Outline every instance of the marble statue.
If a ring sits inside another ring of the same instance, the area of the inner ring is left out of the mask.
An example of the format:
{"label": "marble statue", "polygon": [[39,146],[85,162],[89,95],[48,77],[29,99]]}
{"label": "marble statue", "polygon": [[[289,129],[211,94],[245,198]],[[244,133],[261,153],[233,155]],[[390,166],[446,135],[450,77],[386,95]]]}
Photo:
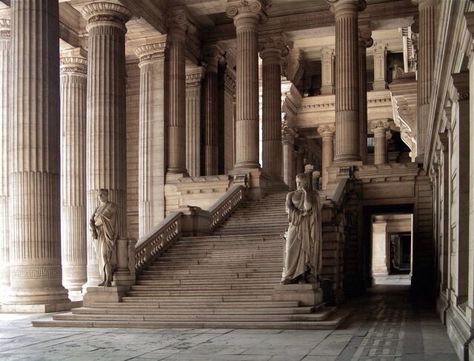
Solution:
{"label": "marble statue", "polygon": [[301,173],[296,176],[296,182],[297,190],[288,193],[286,199],[286,208],[289,220],[289,226],[285,236],[284,263],[281,284],[301,283],[316,283],[320,272],[321,264],[321,245],[322,245],[320,201],[318,191],[311,189],[311,183],[308,174]]}
{"label": "marble statue", "polygon": [[98,285],[100,286],[110,287],[112,284],[113,271],[112,273],[112,259],[118,237],[117,206],[115,203],[108,200],[108,189],[100,189],[98,196],[99,200],[99,204],[92,215],[90,221],[90,228],[92,233],[95,249],[99,259],[99,270],[102,277],[103,275],[103,282]]}

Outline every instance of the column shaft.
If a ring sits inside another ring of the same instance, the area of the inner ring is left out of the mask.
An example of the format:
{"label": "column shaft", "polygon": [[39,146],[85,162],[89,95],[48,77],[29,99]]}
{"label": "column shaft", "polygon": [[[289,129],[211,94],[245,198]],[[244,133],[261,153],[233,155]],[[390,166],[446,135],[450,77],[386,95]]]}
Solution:
{"label": "column shaft", "polygon": [[[87,141],[86,176],[87,202],[87,218],[91,216],[98,204],[98,193],[100,189],[108,189],[109,195],[109,200],[117,204],[117,216],[120,237],[126,235],[126,216],[125,212],[126,202],[126,156],[125,147],[126,143],[125,122],[125,23],[132,14],[124,7],[116,4],[103,2],[96,2],[86,5],[83,9],[83,14],[88,20],[87,29],[89,33],[88,40],[87,121],[86,137]],[[91,234],[88,232],[87,254],[88,258],[87,269],[88,285],[97,285],[101,280],[99,273],[98,260]]]}
{"label": "column shaft", "polygon": [[205,100],[204,107],[204,118],[205,122],[204,127],[204,169],[205,175],[214,175],[218,174],[218,72],[218,64],[217,57],[213,56],[208,61],[206,72],[206,77],[204,81],[204,96]]}
{"label": "column shaft", "polygon": [[379,127],[374,129],[374,164],[378,165],[387,163],[387,150],[386,131],[385,127]]}
{"label": "column shaft", "polygon": [[233,169],[235,162],[235,85],[235,72],[230,68],[228,63],[225,73],[225,77],[224,86],[225,90],[224,99],[224,135],[225,139],[224,146],[224,169],[226,174]]}
{"label": "column shaft", "polygon": [[262,61],[263,83],[262,126],[263,130],[262,135],[262,141],[263,145],[262,154],[263,171],[274,179],[281,179],[282,167],[283,162],[282,157],[281,118],[281,50],[271,44],[266,44],[266,48],[261,53]]}
{"label": "column shaft", "polygon": [[335,128],[331,124],[326,126],[322,126],[318,128],[318,132],[320,133],[322,141],[322,162],[321,167],[322,171],[321,176],[321,183],[322,189],[326,189],[328,181],[328,168],[332,165],[333,159],[333,154],[334,134]]}
{"label": "column shaft", "polygon": [[321,95],[327,95],[334,94],[334,50],[329,48],[322,48],[321,65]]}
{"label": "column shaft", "polygon": [[195,177],[200,176],[201,172],[201,112],[201,82],[204,72],[202,67],[193,69],[186,73],[186,166],[190,176]]}
{"label": "column shaft", "polygon": [[336,32],[336,129],[335,156],[335,161],[356,161],[360,159],[359,105],[359,99],[358,30],[358,0],[339,0],[334,6],[335,10]]}
{"label": "column shaft", "polygon": [[294,170],[294,137],[291,133],[291,131],[285,131],[284,134],[282,144],[283,142],[283,178],[284,182],[290,189],[294,189],[293,168]]}
{"label": "column shaft", "polygon": [[59,150],[60,145],[59,124],[59,24],[58,3],[54,1],[13,0],[11,4],[12,21],[11,104],[11,126],[9,130],[10,183],[9,187],[10,199],[9,205],[10,215],[10,269],[11,291],[7,303],[15,305],[40,305],[42,312],[52,309],[48,305],[54,305],[54,309],[67,308],[67,291],[61,286],[61,265],[59,199]]}
{"label": "column shaft", "polygon": [[10,19],[0,19],[0,147],[1,153],[0,176],[0,292],[1,294],[0,299],[3,299],[7,289],[10,285],[9,246],[8,244],[9,240],[9,189],[8,191],[9,183],[9,139],[8,139],[10,123],[9,101],[10,97]]}
{"label": "column shaft", "polygon": [[371,46],[373,42],[371,37],[371,32],[369,26],[359,26],[359,108],[360,140],[360,156],[363,163],[367,163],[367,119],[368,115],[367,100],[367,53],[366,49]]}
{"label": "column shaft", "polygon": [[165,144],[165,66],[166,36],[156,42],[138,47],[136,53],[140,60],[139,64],[140,70],[139,121],[139,175],[138,179],[139,185],[138,192],[139,238],[146,236],[165,216],[164,190],[165,178],[166,149]]}
{"label": "column shaft", "polygon": [[426,138],[429,106],[435,58],[435,6],[436,2],[433,0],[419,0],[419,27],[420,31],[418,45],[418,51],[417,90],[417,155],[421,157],[424,153]]}
{"label": "column shaft", "polygon": [[168,136],[169,140],[168,147],[168,172],[172,174],[187,174],[186,167],[186,97],[185,70],[185,60],[186,16],[181,8],[171,9],[170,16],[170,24],[168,37],[169,43],[169,78],[168,127]]}
{"label": "column shaft", "polygon": [[87,79],[87,60],[84,52],[80,48],[63,53],[61,59],[60,97],[61,103],[61,252],[63,276],[63,285],[70,291],[80,291],[83,284],[87,282],[86,269],[87,260],[86,247],[86,228],[87,224],[86,213],[85,167],[86,163],[85,145],[86,141],[86,101]]}
{"label": "column shaft", "polygon": [[387,48],[386,44],[376,44],[374,48],[374,75],[373,90],[385,90],[387,87],[386,77],[387,65],[386,63],[387,61],[386,57],[387,53]]}

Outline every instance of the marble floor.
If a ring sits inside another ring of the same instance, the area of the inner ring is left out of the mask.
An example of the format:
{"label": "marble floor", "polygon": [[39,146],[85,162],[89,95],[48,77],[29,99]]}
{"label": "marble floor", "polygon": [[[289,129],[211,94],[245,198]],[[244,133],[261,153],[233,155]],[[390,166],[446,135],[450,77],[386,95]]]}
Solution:
{"label": "marble floor", "polygon": [[249,330],[209,329],[142,330],[138,329],[73,329],[67,328],[47,329],[31,328],[30,320],[51,317],[46,315],[0,314],[0,361],[39,361],[60,360],[77,361],[81,360],[140,361],[162,360],[175,361],[357,361],[457,361],[445,330],[432,310],[411,303],[407,285],[378,285],[367,295],[348,304],[354,311],[350,319],[338,330],[328,331]]}

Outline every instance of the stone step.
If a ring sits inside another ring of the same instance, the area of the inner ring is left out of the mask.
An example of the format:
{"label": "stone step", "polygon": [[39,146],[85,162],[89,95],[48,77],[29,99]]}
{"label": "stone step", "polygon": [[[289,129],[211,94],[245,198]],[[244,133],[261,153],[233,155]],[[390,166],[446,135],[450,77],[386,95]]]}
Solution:
{"label": "stone step", "polygon": [[[257,279],[274,279],[281,276],[281,269],[278,274],[274,272],[262,272],[258,273],[252,272],[237,272],[226,274],[205,275],[206,277],[213,276],[210,279],[214,278],[216,281],[221,280],[248,279],[252,280]],[[194,273],[188,274],[172,274],[164,272],[153,272],[147,273],[146,270],[140,275],[139,279],[157,279],[157,275],[158,276],[162,275],[164,279],[174,279],[183,280],[202,279],[199,274]]]}
{"label": "stone step", "polygon": [[257,301],[249,302],[251,301],[228,302],[189,302],[185,300],[181,300],[177,302],[169,302],[165,300],[155,300],[152,302],[145,302],[97,303],[90,306],[93,308],[109,307],[116,308],[125,308],[123,309],[135,308],[148,309],[153,312],[158,309],[167,309],[173,312],[177,310],[196,309],[208,310],[215,309],[220,309],[227,310],[224,312],[229,312],[233,309],[244,309],[248,308],[252,309],[257,308],[291,308],[300,307],[297,301]]}
{"label": "stone step", "polygon": [[[272,295],[228,295],[230,296],[222,295],[210,295],[208,296],[194,296],[186,297],[186,301],[201,302],[233,302],[244,301],[248,302],[255,301],[272,301]],[[139,302],[143,301],[147,302],[151,302],[156,299],[156,295],[142,295],[138,296],[126,296],[122,298],[123,302]],[[169,296],[165,298],[169,302],[176,302],[181,300],[184,298],[181,296]]]}
{"label": "stone step", "polygon": [[273,288],[262,289],[257,290],[227,289],[208,289],[204,290],[186,289],[171,290],[143,289],[133,289],[127,292],[127,297],[153,297],[157,298],[180,297],[234,297],[265,297],[273,295]]}
{"label": "stone step", "polygon": [[157,262],[165,264],[169,262],[178,262],[178,261],[194,263],[199,263],[202,261],[212,261],[214,262],[236,260],[261,260],[267,262],[281,261],[283,258],[283,249],[279,250],[275,250],[263,252],[255,252],[249,253],[244,250],[240,252],[233,252],[230,254],[224,251],[214,251],[187,252],[189,253],[182,252],[178,253],[171,251],[167,252],[158,258],[157,257]]}
{"label": "stone step", "polygon": [[282,266],[277,265],[274,267],[267,267],[263,268],[249,267],[245,268],[241,267],[235,267],[221,268],[217,269],[212,267],[204,268],[183,268],[167,269],[161,268],[156,270],[152,269],[143,271],[142,275],[168,278],[171,272],[173,276],[201,275],[202,276],[221,278],[227,278],[239,277],[250,278],[255,277],[252,275],[259,276],[270,275],[274,277],[282,271]]}
{"label": "stone step", "polygon": [[195,270],[206,270],[210,269],[214,270],[225,269],[237,269],[260,268],[260,270],[272,270],[276,267],[281,267],[282,263],[280,258],[273,261],[263,260],[260,261],[256,260],[252,261],[244,260],[237,260],[224,262],[220,259],[206,259],[196,260],[187,264],[180,260],[173,263],[173,259],[163,260],[160,259],[148,268],[149,271],[166,269],[167,270],[180,270],[184,269]]}
{"label": "stone step", "polygon": [[140,279],[137,281],[137,285],[146,285],[151,286],[155,285],[164,287],[177,286],[184,286],[186,287],[194,285],[196,286],[203,285],[213,285],[217,286],[224,285],[224,286],[231,285],[246,287],[250,285],[257,287],[268,284],[275,285],[279,284],[280,277],[275,277],[273,278],[254,278],[250,283],[248,279],[241,279],[235,278],[229,279],[225,278],[219,279],[214,278],[204,279],[197,278],[195,279],[175,279],[171,280],[157,279]]}
{"label": "stone step", "polygon": [[184,290],[188,291],[219,290],[225,291],[234,290],[273,290],[275,287],[275,285],[266,283],[262,284],[223,284],[225,283],[218,284],[211,283],[207,284],[195,285],[196,284],[188,285],[183,285],[183,284],[171,286],[170,285],[152,284],[138,284],[131,287],[132,290],[138,290],[145,291],[143,290],[158,291],[171,291]]}

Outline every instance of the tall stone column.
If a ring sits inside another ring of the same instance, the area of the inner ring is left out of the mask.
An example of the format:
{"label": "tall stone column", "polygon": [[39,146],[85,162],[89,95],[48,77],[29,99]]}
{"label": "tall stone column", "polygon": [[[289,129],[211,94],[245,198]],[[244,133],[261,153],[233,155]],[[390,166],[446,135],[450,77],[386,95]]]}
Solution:
{"label": "tall stone column", "polygon": [[[125,24],[131,15],[128,9],[120,5],[106,2],[94,2],[83,7],[82,14],[87,19],[88,43],[87,115],[86,146],[87,157],[86,162],[87,218],[91,216],[98,204],[98,193],[100,189],[108,189],[109,199],[117,204],[119,235],[126,236],[126,157],[125,146],[126,142],[125,123],[125,37],[126,29]],[[87,265],[88,286],[96,286],[101,280],[98,267],[98,260],[90,232],[88,232],[87,253],[88,260]]]}
{"label": "tall stone column", "polygon": [[235,102],[236,80],[235,72],[227,51],[226,56],[227,63],[225,72],[224,87],[224,135],[225,139],[224,146],[224,169],[226,174],[233,169],[235,162]]}
{"label": "tall stone column", "polygon": [[10,122],[9,102],[10,98],[10,37],[10,19],[0,19],[0,146],[1,152],[0,175],[0,294],[0,300],[2,300],[10,285],[9,248],[9,208],[8,204],[9,200],[9,152],[9,140],[8,136],[9,132]]}
{"label": "tall stone column", "polygon": [[195,177],[200,176],[201,162],[200,158],[201,156],[201,86],[205,72],[203,67],[197,67],[186,71],[186,167],[190,176]]}
{"label": "tall stone column", "polygon": [[87,282],[86,268],[87,262],[86,241],[87,237],[86,228],[87,224],[86,213],[86,179],[85,175],[86,165],[86,102],[87,80],[87,63],[86,52],[80,48],[62,52],[60,60],[61,124],[61,245],[63,280],[63,285],[70,291],[80,291],[83,284]]}
{"label": "tall stone column", "polygon": [[372,272],[374,276],[386,276],[388,273],[386,259],[386,255],[387,233],[386,235],[387,222],[384,220],[376,220],[372,225]]}
{"label": "tall stone column", "polygon": [[218,174],[218,90],[218,64],[221,50],[216,46],[212,46],[204,50],[206,51],[205,59],[207,64],[206,71],[206,76],[204,82],[204,96],[205,100],[204,107],[204,118],[205,122],[204,127],[204,169],[205,175],[214,175]]}
{"label": "tall stone column", "polygon": [[435,43],[436,39],[435,28],[435,14],[436,0],[413,0],[414,3],[418,4],[419,18],[418,58],[417,79],[417,158],[422,159],[425,149],[429,108],[429,104],[431,96],[431,90],[435,58]]}
{"label": "tall stone column", "polygon": [[333,159],[333,150],[335,127],[332,125],[319,126],[318,131],[321,136],[322,140],[322,163],[321,167],[322,171],[321,178],[321,184],[323,190],[327,188],[328,178],[328,168],[332,165]]}
{"label": "tall stone column", "polygon": [[360,155],[363,163],[367,163],[367,119],[368,115],[367,100],[367,62],[366,49],[373,45],[373,40],[371,37],[371,33],[370,24],[366,21],[362,22],[359,22],[359,112],[360,134]]}
{"label": "tall stone column", "polygon": [[139,112],[139,156],[138,199],[139,237],[145,237],[165,216],[164,190],[165,178],[166,148],[165,104],[165,70],[166,36],[160,36],[136,48],[135,53],[139,59],[140,77]]}
{"label": "tall stone column", "polygon": [[370,127],[374,134],[374,164],[378,165],[387,163],[387,139],[386,134],[389,127],[387,120],[375,120],[371,122]]}
{"label": "tall stone column", "polygon": [[290,189],[294,189],[294,179],[293,175],[295,167],[294,160],[294,146],[295,136],[294,131],[290,128],[284,128],[283,131],[282,141],[283,147],[283,178],[284,182]]}
{"label": "tall stone column", "polygon": [[9,246],[11,286],[7,304],[2,306],[2,311],[21,311],[46,312],[70,308],[67,292],[61,284],[60,206],[59,199],[60,173],[59,153],[60,149],[59,84],[59,25],[58,2],[52,1],[26,1],[12,0],[11,5],[11,51],[12,55],[11,68],[11,125],[9,129],[9,150],[10,166],[9,183],[10,239]]}
{"label": "tall stone column", "polygon": [[178,176],[187,175],[186,166],[186,98],[185,67],[185,46],[187,23],[187,19],[185,9],[181,7],[174,7],[169,11],[168,20],[169,62],[169,69],[168,114],[168,173]]}
{"label": "tall stone column", "polygon": [[386,77],[387,67],[387,45],[383,43],[376,43],[373,50],[374,68],[374,75],[373,90],[385,90],[387,87]]}
{"label": "tall stone column", "polygon": [[228,2],[227,11],[227,15],[233,18],[237,36],[236,73],[236,159],[235,169],[252,169],[259,168],[259,112],[258,73],[258,59],[257,28],[260,18],[264,15],[262,3],[258,0],[251,0],[243,2],[232,0]]}
{"label": "tall stone column", "polygon": [[366,3],[362,0],[329,0],[333,5],[335,15],[336,29],[336,97],[336,125],[335,162],[357,161],[360,160],[359,88],[359,73],[358,18],[358,11],[360,7]]}
{"label": "tall stone column", "polygon": [[263,171],[274,180],[281,180],[282,168],[283,163],[282,156],[281,119],[281,63],[282,51],[285,50],[284,45],[280,38],[267,38],[262,42],[260,55],[262,59],[263,96],[262,113],[262,126],[263,130],[262,135],[262,161]]}
{"label": "tall stone column", "polygon": [[321,49],[321,95],[329,95],[334,94],[335,87],[334,68],[334,49],[328,48],[326,47]]}
{"label": "tall stone column", "polygon": [[302,146],[298,146],[298,149],[296,153],[296,172],[295,177],[298,173],[299,174],[304,172],[305,162],[304,163],[305,157],[304,159],[305,152],[303,147]]}

